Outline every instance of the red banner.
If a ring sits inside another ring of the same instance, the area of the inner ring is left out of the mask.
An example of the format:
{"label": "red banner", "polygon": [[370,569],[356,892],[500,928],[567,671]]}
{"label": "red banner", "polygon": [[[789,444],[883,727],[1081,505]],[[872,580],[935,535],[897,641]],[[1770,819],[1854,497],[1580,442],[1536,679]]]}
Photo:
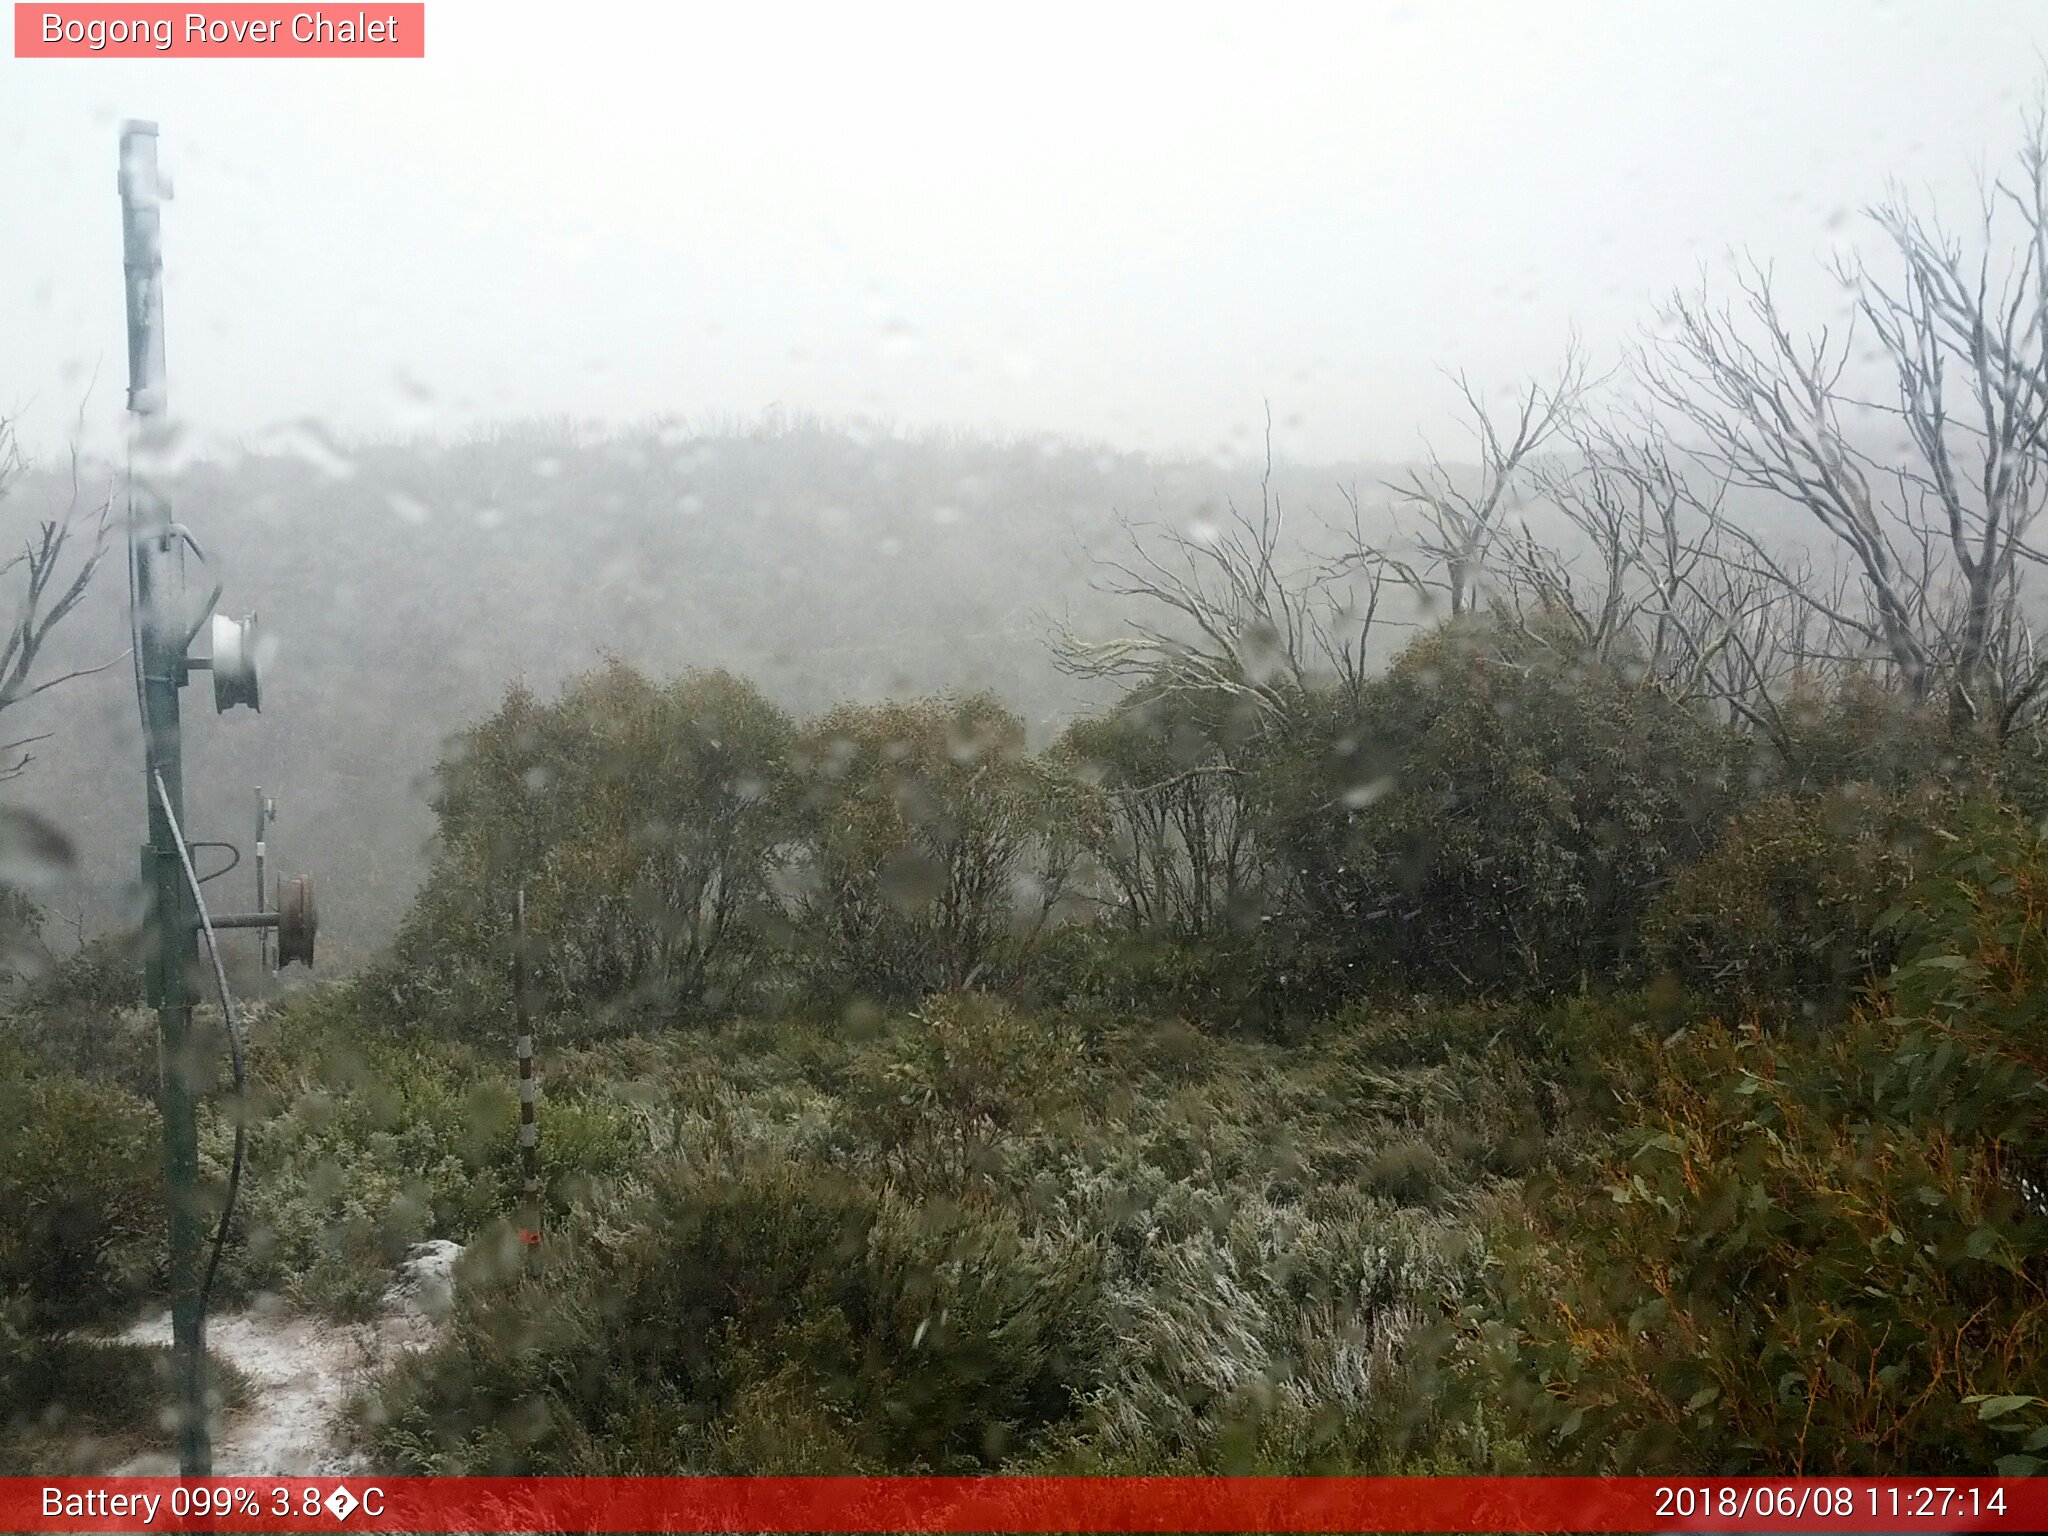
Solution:
{"label": "red banner", "polygon": [[425,3],[371,3],[358,8],[246,3],[206,4],[34,3],[18,0],[14,7],[14,49],[16,58],[218,58],[297,57],[424,58]]}
{"label": "red banner", "polygon": [[2048,1481],[1971,1479],[1485,1478],[799,1478],[493,1479],[225,1477],[191,1481],[172,1478],[0,1478],[0,1529],[12,1532],[906,1532],[1279,1532],[2048,1531]]}

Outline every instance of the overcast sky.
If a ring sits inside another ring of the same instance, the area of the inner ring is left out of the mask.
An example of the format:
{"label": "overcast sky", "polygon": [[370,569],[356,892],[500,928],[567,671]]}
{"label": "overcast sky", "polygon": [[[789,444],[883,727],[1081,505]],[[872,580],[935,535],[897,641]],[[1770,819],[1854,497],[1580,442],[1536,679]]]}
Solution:
{"label": "overcast sky", "polygon": [[1650,314],[1656,297],[1737,245],[1778,261],[1799,304],[1818,319],[1837,300],[1817,267],[1891,175],[1964,209],[1978,169],[2004,163],[2048,52],[2048,5],[1980,3],[1121,5],[618,5],[429,0],[425,61],[0,61],[0,407],[26,407],[33,442],[59,434],[96,369],[95,417],[115,418],[125,380],[115,163],[119,119],[156,118],[177,198],[165,214],[171,399],[201,441],[253,436],[297,418],[376,435],[537,412],[601,418],[752,416],[771,406],[895,422],[1075,434],[1146,449],[1243,450],[1271,399],[1284,451],[1303,457],[1399,456],[1443,422],[1446,365],[1501,386],[1552,364],[1573,326],[1607,355]]}

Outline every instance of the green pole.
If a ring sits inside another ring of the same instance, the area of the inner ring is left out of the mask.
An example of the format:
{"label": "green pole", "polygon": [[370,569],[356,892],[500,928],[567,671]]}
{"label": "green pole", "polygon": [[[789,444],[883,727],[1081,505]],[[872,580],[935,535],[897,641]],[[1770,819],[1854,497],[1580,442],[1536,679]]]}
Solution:
{"label": "green pole", "polygon": [[191,967],[196,963],[196,917],[173,824],[183,820],[179,691],[186,679],[186,634],[171,589],[173,531],[168,503],[157,488],[153,469],[164,445],[166,397],[159,204],[168,194],[157,168],[157,131],[154,123],[128,122],[122,127],[120,167],[130,373],[129,402],[139,468],[130,474],[129,501],[135,627],[144,734],[148,838],[142,870],[155,935],[146,964],[147,993],[160,1012],[160,1103],[163,1122],[178,1441],[182,1476],[208,1476],[212,1470],[205,1401],[204,1319],[201,1308],[203,1217],[199,1209],[196,1099],[202,1080],[193,1040]]}

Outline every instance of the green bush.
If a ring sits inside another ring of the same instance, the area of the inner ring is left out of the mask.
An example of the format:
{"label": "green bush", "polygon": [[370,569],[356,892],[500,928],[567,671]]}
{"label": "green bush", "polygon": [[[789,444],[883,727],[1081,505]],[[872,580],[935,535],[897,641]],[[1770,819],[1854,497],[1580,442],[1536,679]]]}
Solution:
{"label": "green bush", "polygon": [[1896,955],[1896,938],[1878,922],[1909,886],[1934,837],[1929,822],[1941,809],[1929,796],[1885,796],[1859,785],[1803,797],[1774,792],[1741,811],[1712,853],[1677,875],[1652,906],[1645,927],[1645,950],[1650,961],[1736,1018],[1807,1013],[1838,1014],[1862,987],[1888,970]]}
{"label": "green bush", "polygon": [[136,935],[118,933],[100,936],[79,946],[47,969],[31,983],[23,1001],[26,1006],[41,1011],[113,1013],[142,1006],[142,958]]}
{"label": "green bush", "polygon": [[91,1005],[48,1006],[24,1003],[0,1015],[0,1038],[21,1053],[25,1070],[71,1076],[124,1090],[137,1098],[154,1099],[158,1084],[156,1015],[136,1009],[113,1009]]}
{"label": "green bush", "polygon": [[1741,1470],[1769,1473],[2035,1472],[2048,1465],[2048,1215],[2040,1191],[2048,1154],[2048,1086],[2039,1051],[2048,996],[2048,849],[2038,832],[2002,813],[1980,811],[1938,867],[1918,881],[1896,924],[1906,949],[1887,1002],[1817,1039],[1705,1028],[1654,1051],[1657,1070],[1636,1077],[1634,1130],[1599,1171],[1602,1198],[1588,1202],[1581,1179],[1533,1191],[1504,1277],[1504,1329],[1491,1337],[1508,1393],[1557,1464],[1603,1470]]}
{"label": "green bush", "polygon": [[989,694],[839,707],[803,732],[795,752],[806,833],[794,916],[798,949],[823,996],[897,1003],[994,979],[1039,930],[1060,895],[1070,858],[1060,824],[1057,782],[1026,753],[1024,723]]}
{"label": "green bush", "polygon": [[[1754,775],[1760,788],[1810,795],[1847,786],[1868,786],[1885,795],[1907,795],[1939,784],[1958,789],[1987,789],[2001,768],[2001,753],[1988,738],[1954,728],[1940,702],[1918,702],[1867,677],[1852,675],[1830,690],[1794,692],[1780,702],[1773,738],[1756,743]],[[2014,760],[2024,756],[2015,742]]]}
{"label": "green bush", "polygon": [[[74,1476],[104,1472],[111,1460],[124,1460],[142,1447],[171,1450],[166,1424],[172,1400],[172,1350],[167,1346],[138,1344],[78,1334],[48,1334],[32,1325],[20,1300],[0,1297],[0,1476]],[[213,1414],[231,1412],[250,1401],[250,1384],[231,1362],[216,1355],[208,1364],[208,1405]]]}
{"label": "green bush", "polygon": [[161,1140],[157,1117],[147,1103],[119,1089],[63,1075],[0,1079],[0,1122],[9,1128],[0,1139],[0,1206],[8,1215],[0,1225],[0,1296],[16,1298],[27,1326],[45,1332],[103,1319],[142,1299],[158,1269],[165,1214],[161,1186]]}
{"label": "green bush", "polygon": [[1315,694],[1266,742],[1257,774],[1263,832],[1279,865],[1291,873],[1292,917],[1321,974],[1347,977],[1353,991],[1376,979],[1457,991],[1560,987],[1625,971],[1633,963],[1642,912],[1664,878],[1707,848],[1727,797],[1728,738],[1716,727],[1620,670],[1490,622],[1448,625],[1423,636],[1359,693]]}
{"label": "green bush", "polygon": [[574,682],[557,701],[544,704],[514,687],[494,716],[467,731],[439,770],[437,862],[396,944],[398,966],[385,976],[399,1007],[464,1020],[506,996],[509,971],[509,911],[515,891],[527,891],[532,978],[544,997],[561,1007],[613,1002],[659,1019],[730,1008],[770,932],[770,881],[776,850],[788,836],[790,721],[750,685],[723,672],[694,672],[661,686],[617,661]]}
{"label": "green bush", "polygon": [[1108,1017],[1175,1017],[1227,1030],[1250,1023],[1253,1033],[1295,999],[1274,981],[1266,947],[1254,935],[1214,936],[1199,942],[1136,932],[1112,924],[1072,923],[1052,930],[1037,948],[1020,990],[1036,1009]]}
{"label": "green bush", "polygon": [[[437,1042],[377,1040],[348,1044],[352,1012],[325,992],[299,998],[258,1037],[252,1055],[259,1112],[249,1134],[252,1177],[244,1182],[222,1282],[234,1294],[274,1289],[314,1312],[356,1320],[372,1314],[407,1248],[430,1236],[467,1242],[516,1209],[519,1198],[518,1106],[511,1050],[488,1059]],[[616,1098],[548,1095],[542,1099],[540,1158],[551,1223],[592,1190],[624,1173],[643,1146],[637,1126]],[[219,1172],[228,1154],[228,1126],[214,1121],[204,1149]]]}
{"label": "green bush", "polygon": [[903,1183],[959,1187],[987,1173],[1012,1133],[1035,1125],[1059,1110],[1074,1093],[1081,1065],[1080,1038],[1068,1027],[1021,1014],[997,997],[962,993],[934,998],[908,1020],[869,1070],[849,1085],[848,1097],[854,1128],[865,1146],[876,1149]]}
{"label": "green bush", "polygon": [[1402,1203],[1434,1207],[1466,1206],[1497,1179],[1514,1179],[1551,1164],[1588,1117],[1576,1112],[1590,1092],[1582,1056],[1603,1027],[1584,998],[1538,1010],[1516,1005],[1471,1005],[1408,1010],[1355,1006],[1329,1021],[1303,1048],[1318,1079],[1345,1111],[1342,1132],[1354,1146],[1355,1177],[1363,1187]]}
{"label": "green bush", "polygon": [[[167,1379],[168,1351],[160,1347],[49,1335],[34,1329],[17,1306],[0,1301],[0,1429],[18,1429],[31,1425],[89,1426],[99,1428],[154,1428],[157,1415],[168,1404]],[[0,1475],[28,1473],[30,1468],[0,1468]]]}
{"label": "green bush", "polygon": [[450,1333],[429,1353],[401,1364],[384,1381],[369,1431],[379,1451],[407,1470],[474,1473],[865,1471],[974,1472],[1026,1452],[1075,1421],[1102,1341],[1093,1249],[1030,1241],[1005,1217],[912,1205],[818,1167],[780,1161],[658,1169],[641,1195],[603,1209],[552,1251],[545,1292],[469,1267]]}
{"label": "green bush", "polygon": [[1192,941],[1245,931],[1267,910],[1267,882],[1245,792],[1244,765],[1258,737],[1258,722],[1238,696],[1166,672],[1132,692],[1106,715],[1075,721],[1051,754],[1062,773],[1076,782],[1074,827],[1094,869],[1102,898],[1119,926],[1135,933]]}
{"label": "green bush", "polygon": [[1450,1184],[1449,1171],[1436,1149],[1427,1142],[1413,1137],[1392,1141],[1374,1152],[1362,1171],[1360,1183],[1366,1189],[1400,1205],[1433,1206],[1443,1198]]}

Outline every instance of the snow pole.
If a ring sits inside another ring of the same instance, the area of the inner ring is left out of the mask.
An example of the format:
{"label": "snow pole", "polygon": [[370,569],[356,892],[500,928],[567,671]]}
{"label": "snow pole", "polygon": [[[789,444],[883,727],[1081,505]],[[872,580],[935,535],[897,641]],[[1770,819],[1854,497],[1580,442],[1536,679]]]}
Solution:
{"label": "snow pole", "polygon": [[527,969],[525,918],[525,893],[522,887],[516,894],[513,909],[513,983],[517,1029],[515,1048],[518,1070],[520,1117],[518,1143],[520,1148],[522,1181],[518,1236],[528,1277],[537,1277],[540,1271],[541,1214],[536,1107],[537,1083],[534,1073],[534,1013]]}

